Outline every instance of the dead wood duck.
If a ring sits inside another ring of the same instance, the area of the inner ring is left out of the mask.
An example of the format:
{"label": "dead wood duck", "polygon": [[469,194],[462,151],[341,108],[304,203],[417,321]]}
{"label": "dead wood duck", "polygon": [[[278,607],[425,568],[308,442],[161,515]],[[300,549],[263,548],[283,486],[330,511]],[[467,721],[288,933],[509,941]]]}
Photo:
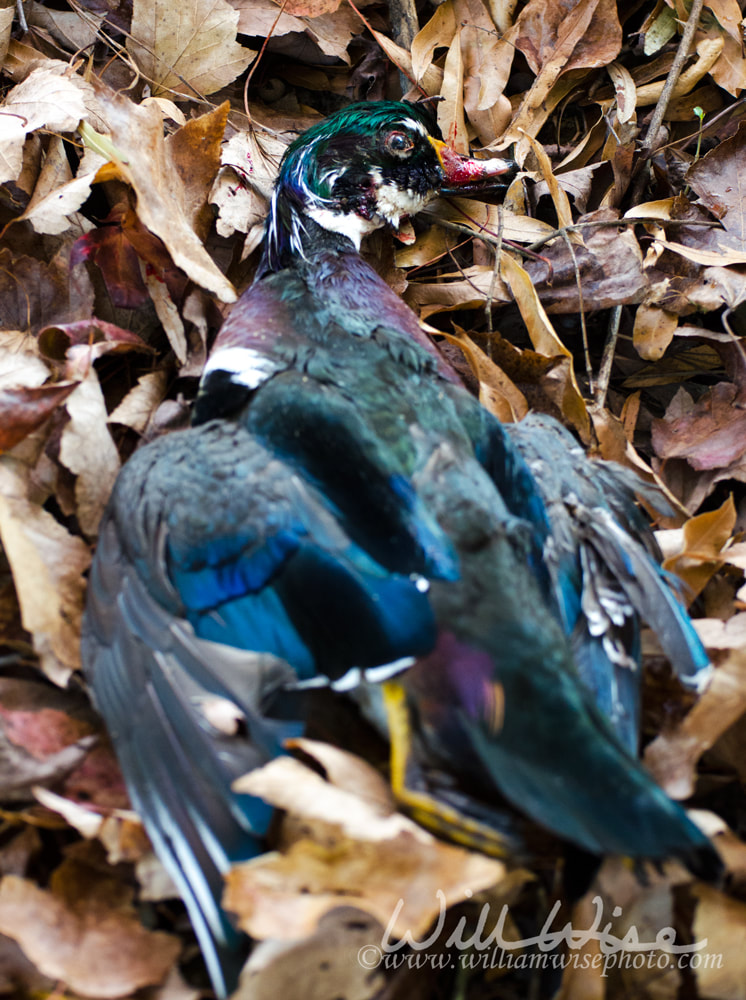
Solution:
{"label": "dead wood duck", "polygon": [[[588,460],[569,434],[548,417],[532,417],[516,427],[502,426],[466,391],[408,309],[358,253],[363,236],[380,227],[394,229],[443,191],[470,193],[497,183],[509,163],[461,157],[444,144],[426,107],[386,102],[354,105],[309,130],[287,149],[275,186],[257,278],[225,321],[203,375],[191,429],[161,438],[138,451],[122,470],[103,522],[91,576],[82,647],[86,674],[113,739],[134,804],[186,903],[218,993],[231,989],[236,936],[219,904],[223,874],[231,864],[260,852],[271,811],[262,801],[231,791],[233,779],[277,754],[304,722],[286,709],[292,694],[320,684],[365,703],[392,740],[392,784],[405,807],[471,843],[489,826],[489,799],[501,796],[532,820],[589,852],[655,859],[677,856],[702,877],[715,877],[720,861],[708,841],[635,760],[640,618],[648,620],[681,676],[696,685],[706,672],[707,656],[651,553],[649,531],[633,500],[642,485],[622,469]],[[409,782],[414,745],[459,783],[462,778],[483,788],[487,822],[460,821],[446,794],[439,806]],[[231,725],[219,721],[214,706],[230,706]]]}

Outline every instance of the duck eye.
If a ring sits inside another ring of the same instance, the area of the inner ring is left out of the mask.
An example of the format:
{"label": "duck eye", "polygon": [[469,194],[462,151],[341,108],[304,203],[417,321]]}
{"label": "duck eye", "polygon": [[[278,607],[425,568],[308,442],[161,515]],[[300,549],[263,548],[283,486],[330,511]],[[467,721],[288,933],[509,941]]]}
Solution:
{"label": "duck eye", "polygon": [[410,153],[414,147],[414,142],[408,134],[402,131],[395,131],[388,134],[384,140],[384,144],[387,151],[397,156],[404,156]]}

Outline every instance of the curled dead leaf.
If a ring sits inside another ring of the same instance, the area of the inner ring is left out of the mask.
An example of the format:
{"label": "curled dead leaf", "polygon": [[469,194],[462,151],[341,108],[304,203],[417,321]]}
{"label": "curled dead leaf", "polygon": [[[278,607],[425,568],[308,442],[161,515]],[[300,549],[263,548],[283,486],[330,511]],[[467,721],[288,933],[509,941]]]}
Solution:
{"label": "curled dead leaf", "polygon": [[[446,905],[450,906],[481,890],[499,884],[506,874],[502,863],[441,842],[399,813],[382,814],[380,801],[360,798],[351,791],[335,787],[297,761],[287,757],[278,759],[238,780],[235,787],[286,809],[294,817],[302,818],[304,835],[281,854],[271,853],[233,868],[227,877],[224,905],[238,917],[241,927],[257,938],[304,939],[314,932],[321,918],[343,904],[358,907],[385,926],[392,920],[393,934],[401,937],[408,928],[414,934],[423,933]],[[403,883],[408,889],[401,903]]]}
{"label": "curled dead leaf", "polygon": [[682,799],[690,797],[694,788],[696,765],[699,759],[746,710],[746,614],[738,614],[725,623],[717,619],[696,621],[695,625],[716,666],[709,686],[695,706],[673,730],[661,733],[646,748],[644,760],[656,779],[673,798]]}
{"label": "curled dead leaf", "polygon": [[113,877],[107,877],[77,862],[68,860],[52,876],[49,890],[41,889],[31,881],[15,876],[6,876],[0,884],[0,932],[15,940],[40,971],[66,984],[68,988],[84,996],[112,1000],[130,995],[134,990],[161,982],[174,964],[181,948],[178,939],[159,931],[148,931],[141,925],[127,889]]}

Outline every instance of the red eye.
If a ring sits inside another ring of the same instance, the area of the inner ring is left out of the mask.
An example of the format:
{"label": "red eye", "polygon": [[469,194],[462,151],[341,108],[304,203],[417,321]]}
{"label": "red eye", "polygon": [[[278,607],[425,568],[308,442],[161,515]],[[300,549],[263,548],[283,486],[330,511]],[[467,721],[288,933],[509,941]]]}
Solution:
{"label": "red eye", "polygon": [[387,151],[397,156],[405,156],[413,150],[415,144],[411,137],[406,133],[402,131],[393,131],[386,136],[384,144]]}

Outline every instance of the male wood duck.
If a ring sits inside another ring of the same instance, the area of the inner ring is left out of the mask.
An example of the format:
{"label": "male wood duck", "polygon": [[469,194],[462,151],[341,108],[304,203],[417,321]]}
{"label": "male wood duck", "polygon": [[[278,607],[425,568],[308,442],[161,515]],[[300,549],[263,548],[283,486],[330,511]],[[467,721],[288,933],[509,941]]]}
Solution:
{"label": "male wood duck", "polygon": [[[634,503],[637,480],[611,465],[590,462],[557,422],[542,416],[505,428],[472,398],[406,307],[358,253],[363,236],[383,226],[395,230],[442,191],[473,192],[498,182],[509,163],[460,157],[441,141],[430,112],[422,105],[383,102],[354,105],[312,128],[287,148],[273,195],[258,275],[224,323],[202,378],[191,429],[163,437],[138,451],[122,470],[106,514],[91,575],[82,649],[96,703],[108,724],[134,804],[186,903],[218,994],[225,995],[235,980],[236,936],[219,903],[226,868],[261,851],[271,811],[262,801],[231,791],[234,778],[283,751],[283,741],[304,728],[287,699],[319,684],[367,705],[392,742],[392,783],[404,806],[432,820],[439,808],[409,782],[414,745],[459,781],[477,778],[487,804],[502,797],[535,822],[587,851],[661,860],[674,855],[702,877],[715,878],[721,863],[708,841],[635,760],[639,618],[652,625],[680,675],[696,685],[707,670],[706,655],[648,548],[649,532]],[[443,829],[470,837],[446,798],[439,809]]]}

